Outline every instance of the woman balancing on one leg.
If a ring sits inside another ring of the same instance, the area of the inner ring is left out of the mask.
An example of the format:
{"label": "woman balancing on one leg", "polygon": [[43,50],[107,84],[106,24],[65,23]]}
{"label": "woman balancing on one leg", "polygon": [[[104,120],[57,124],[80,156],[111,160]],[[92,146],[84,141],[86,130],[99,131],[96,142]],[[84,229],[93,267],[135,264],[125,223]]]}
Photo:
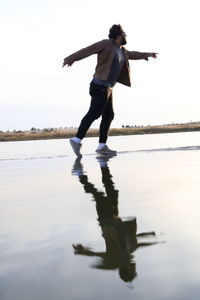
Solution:
{"label": "woman balancing on one leg", "polygon": [[109,35],[109,39],[105,39],[80,50],[65,58],[63,63],[63,67],[66,65],[71,66],[74,62],[87,57],[93,54],[97,54],[97,64],[93,78],[90,84],[91,103],[88,111],[82,120],[78,129],[76,136],[70,139],[71,146],[78,157],[82,156],[80,152],[82,139],[84,138],[93,121],[102,116],[102,120],[100,126],[99,144],[96,150],[97,153],[107,155],[116,155],[117,151],[110,150],[106,144],[110,125],[114,117],[112,93],[112,90],[116,83],[118,82],[127,86],[131,86],[130,80],[129,59],[133,60],[142,59],[148,60],[149,57],[157,58],[157,53],[153,52],[149,53],[145,52],[129,51],[123,46],[127,43],[125,33],[120,25],[114,25],[110,28]]}

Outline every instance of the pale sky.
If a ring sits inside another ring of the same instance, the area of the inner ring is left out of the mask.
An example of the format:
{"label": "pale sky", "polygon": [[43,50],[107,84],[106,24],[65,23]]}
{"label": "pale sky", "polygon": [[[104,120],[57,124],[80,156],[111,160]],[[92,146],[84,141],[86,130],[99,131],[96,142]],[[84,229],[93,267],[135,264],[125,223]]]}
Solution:
{"label": "pale sky", "polygon": [[[200,4],[198,0],[125,0],[121,1],[107,0],[98,1],[92,0],[0,0],[0,35],[1,39],[0,54],[0,130],[18,130],[22,129],[68,126],[77,127],[88,109],[90,101],[89,91],[89,84],[92,78],[96,64],[96,55],[74,63],[72,67],[62,68],[63,58],[80,49],[108,37],[109,28],[114,24],[121,24],[128,35],[126,49],[144,52],[159,52],[158,59],[149,59],[149,61],[130,61],[132,88],[117,84],[114,89],[114,102],[115,118],[111,127],[120,127],[127,124],[132,125],[161,124],[175,122],[199,121],[200,103],[199,78],[200,66],[200,52],[199,33],[200,23],[199,12]],[[100,120],[96,120],[92,127],[97,127]]]}

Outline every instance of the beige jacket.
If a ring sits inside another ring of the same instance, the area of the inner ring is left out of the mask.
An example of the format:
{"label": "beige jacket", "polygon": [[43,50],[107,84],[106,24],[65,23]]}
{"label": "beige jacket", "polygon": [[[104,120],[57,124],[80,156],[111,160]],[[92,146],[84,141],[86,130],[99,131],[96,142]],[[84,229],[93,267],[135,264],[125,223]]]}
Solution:
{"label": "beige jacket", "polygon": [[[116,45],[114,41],[110,39],[105,39],[80,50],[65,58],[66,64],[75,62],[87,57],[93,54],[97,54],[97,63],[94,75],[94,77],[100,80],[107,80],[109,75],[112,63],[114,58]],[[125,60],[122,70],[118,79],[118,82],[127,86],[131,86],[130,77],[130,69],[128,60],[131,59],[133,60],[142,59],[148,60],[149,53],[145,53],[134,51],[129,51],[122,47],[122,50],[124,54]]]}

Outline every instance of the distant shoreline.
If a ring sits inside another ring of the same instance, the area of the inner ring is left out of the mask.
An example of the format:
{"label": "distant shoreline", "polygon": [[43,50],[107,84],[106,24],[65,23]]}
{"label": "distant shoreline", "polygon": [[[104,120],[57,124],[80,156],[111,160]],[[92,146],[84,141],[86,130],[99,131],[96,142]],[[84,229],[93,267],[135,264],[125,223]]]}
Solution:
{"label": "distant shoreline", "polygon": [[[194,123],[188,124],[172,124],[168,125],[150,126],[127,127],[121,128],[111,128],[108,136],[115,136],[134,135],[151,134],[166,133],[187,132],[200,131],[200,123]],[[77,132],[77,128],[73,129],[69,129],[55,130],[53,129],[44,131],[40,130],[38,132],[34,130],[30,131],[0,132],[0,142],[22,141],[35,140],[61,139],[70,138],[74,136]],[[90,129],[87,134],[87,137],[98,137],[99,129]]]}

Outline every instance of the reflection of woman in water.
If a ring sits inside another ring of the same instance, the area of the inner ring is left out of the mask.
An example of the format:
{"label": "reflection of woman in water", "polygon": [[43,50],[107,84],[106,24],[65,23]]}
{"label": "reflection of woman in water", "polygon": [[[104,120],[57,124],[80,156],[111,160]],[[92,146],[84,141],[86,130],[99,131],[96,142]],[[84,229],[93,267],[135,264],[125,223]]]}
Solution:
{"label": "reflection of woman in water", "polygon": [[73,245],[76,254],[91,256],[96,256],[101,258],[101,261],[95,265],[95,268],[100,269],[119,269],[119,274],[122,280],[126,282],[132,281],[136,275],[136,266],[131,253],[135,251],[139,247],[152,245],[156,242],[150,243],[145,242],[139,243],[136,237],[154,235],[156,234],[153,232],[137,234],[137,229],[136,218],[124,222],[118,215],[118,190],[115,189],[111,174],[106,162],[107,158],[99,158],[102,175],[102,182],[105,188],[106,194],[97,190],[88,180],[87,175],[83,174],[82,167],[80,159],[76,159],[74,166],[73,173],[79,176],[79,180],[84,187],[85,192],[92,194],[96,203],[96,208],[98,216],[98,220],[102,230],[102,235],[105,241],[106,248],[106,252],[96,252],[80,244]]}

